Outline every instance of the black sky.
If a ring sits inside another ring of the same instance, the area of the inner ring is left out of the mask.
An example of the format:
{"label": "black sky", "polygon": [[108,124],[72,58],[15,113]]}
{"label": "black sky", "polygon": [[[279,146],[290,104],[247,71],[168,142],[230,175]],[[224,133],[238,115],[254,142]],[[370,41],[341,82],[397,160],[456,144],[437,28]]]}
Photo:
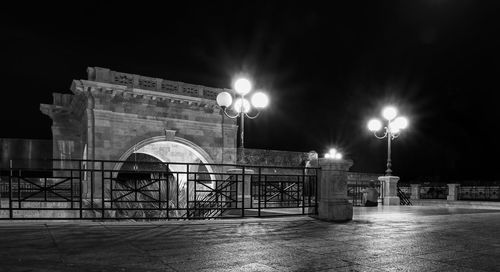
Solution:
{"label": "black sky", "polygon": [[251,75],[256,87],[265,89],[271,97],[271,107],[257,119],[246,123],[246,147],[303,151],[315,150],[322,154],[330,147],[336,147],[354,161],[353,170],[382,173],[385,169],[386,143],[371,136],[365,126],[369,118],[379,116],[383,105],[393,104],[410,119],[410,128],[394,141],[393,166],[395,173],[407,181],[420,176],[440,176],[443,180],[500,179],[496,158],[500,148],[498,141],[500,128],[498,104],[499,98],[500,28],[499,1],[416,0],[412,1],[348,1],[344,4],[337,3],[269,1],[263,2],[211,1],[156,4],[141,2],[117,2],[105,5],[100,2],[86,2],[37,6],[27,3],[3,9],[1,18],[2,70],[2,95],[0,107],[1,138],[51,138],[50,119],[39,111],[39,103],[51,103],[53,92],[70,93],[69,89],[72,79],[86,79],[86,68],[96,66],[109,68],[113,70],[209,86],[229,88],[234,75],[242,71]]}

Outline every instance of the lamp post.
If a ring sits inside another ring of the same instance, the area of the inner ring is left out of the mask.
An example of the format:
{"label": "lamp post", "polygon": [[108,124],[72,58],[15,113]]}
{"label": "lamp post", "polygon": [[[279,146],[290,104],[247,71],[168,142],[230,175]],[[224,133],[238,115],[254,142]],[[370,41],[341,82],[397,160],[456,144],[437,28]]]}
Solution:
{"label": "lamp post", "polygon": [[[229,92],[223,92],[219,93],[216,99],[217,103],[222,109],[226,116],[233,119],[240,118],[240,140],[241,156],[237,159],[241,164],[244,160],[244,118],[255,119],[260,114],[260,110],[264,109],[269,103],[268,95],[260,91],[253,94],[250,100],[247,100],[245,96],[252,90],[252,84],[247,78],[238,78],[234,84],[234,89],[237,95],[236,99],[233,104],[233,98]],[[252,109],[252,105],[257,111],[253,116],[249,114]],[[233,115],[226,110],[232,105]]]}
{"label": "lamp post", "polygon": [[387,124],[384,128],[384,133],[381,137],[376,133],[382,129],[382,122],[378,119],[373,119],[368,122],[368,129],[373,132],[375,137],[379,139],[387,138],[387,165],[386,176],[392,176],[392,172],[391,165],[392,167],[391,154],[391,141],[398,137],[400,134],[401,130],[405,129],[408,125],[408,120],[404,117],[396,117],[398,113],[396,107],[389,106],[384,108],[382,112],[382,116],[387,120]]}

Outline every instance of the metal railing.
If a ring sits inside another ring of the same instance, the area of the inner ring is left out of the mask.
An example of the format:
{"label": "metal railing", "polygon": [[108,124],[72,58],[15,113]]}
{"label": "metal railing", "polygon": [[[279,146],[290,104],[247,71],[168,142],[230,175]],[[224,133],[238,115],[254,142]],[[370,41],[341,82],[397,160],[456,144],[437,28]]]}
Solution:
{"label": "metal railing", "polygon": [[[87,160],[52,160],[54,167],[46,169],[35,169],[16,166],[15,162],[7,169],[1,169],[0,192],[0,219],[66,219],[115,220],[123,219],[146,220],[173,219],[203,219],[250,216],[262,216],[270,213],[269,209],[294,208],[293,214],[309,214],[317,212],[317,168],[311,168],[274,166],[270,167],[229,164],[176,163]],[[235,168],[242,171],[228,171]]]}
{"label": "metal railing", "polygon": [[435,185],[433,186],[422,186],[421,188],[420,195],[420,199],[446,199],[448,194],[448,186],[446,185]]}
{"label": "metal railing", "polygon": [[403,205],[412,206],[412,204],[410,200],[410,196],[404,191],[406,190],[402,190],[402,188],[398,186],[397,189],[397,194],[400,199],[400,205]]}
{"label": "metal railing", "polygon": [[[369,182],[352,182],[347,184],[347,193],[348,199],[352,202],[353,206],[363,206],[365,205],[364,200],[363,193],[364,195],[364,190],[368,188],[369,186]],[[383,183],[377,182],[375,182],[375,187],[379,193],[379,202],[383,203]]]}

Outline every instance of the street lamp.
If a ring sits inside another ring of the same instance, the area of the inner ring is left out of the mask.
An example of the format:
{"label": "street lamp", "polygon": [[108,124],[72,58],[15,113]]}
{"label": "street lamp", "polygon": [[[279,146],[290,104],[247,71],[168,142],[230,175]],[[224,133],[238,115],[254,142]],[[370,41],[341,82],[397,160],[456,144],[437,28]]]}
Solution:
{"label": "street lamp", "polygon": [[392,176],[391,163],[391,141],[396,138],[400,135],[401,130],[405,129],[408,125],[408,120],[404,117],[396,117],[398,113],[396,108],[392,106],[386,106],[382,112],[382,116],[387,120],[387,124],[384,128],[384,133],[381,137],[376,133],[382,129],[382,122],[378,119],[373,119],[368,122],[368,129],[373,132],[375,137],[379,139],[383,139],[387,137],[388,148],[386,176]]}
{"label": "street lamp", "polygon": [[333,148],[329,150],[329,152],[324,155],[324,158],[329,159],[333,159],[338,160],[342,159],[342,154],[338,152],[337,151],[335,148]]}
{"label": "street lamp", "polygon": [[[225,115],[230,118],[240,118],[240,146],[242,154],[240,160],[238,161],[243,162],[244,156],[244,118],[246,117],[251,119],[255,119],[260,114],[260,110],[264,109],[269,103],[269,97],[264,93],[259,91],[253,94],[250,101],[245,97],[252,89],[252,84],[247,78],[240,78],[235,81],[234,86],[235,91],[238,96],[233,104],[233,98],[229,92],[223,92],[219,93],[216,99],[218,105],[222,108]],[[249,114],[252,109],[252,105],[257,111],[253,116]],[[232,104],[233,114],[229,114],[227,110]]]}

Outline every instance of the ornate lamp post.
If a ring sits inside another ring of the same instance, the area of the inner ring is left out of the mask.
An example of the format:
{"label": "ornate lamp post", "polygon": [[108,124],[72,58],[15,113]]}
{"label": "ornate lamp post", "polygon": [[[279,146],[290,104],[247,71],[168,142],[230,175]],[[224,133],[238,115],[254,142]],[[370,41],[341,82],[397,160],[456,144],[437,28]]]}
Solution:
{"label": "ornate lamp post", "polygon": [[[252,119],[255,119],[260,114],[260,110],[264,109],[270,103],[267,95],[260,91],[253,94],[250,101],[247,100],[245,96],[252,90],[252,84],[248,79],[240,78],[235,81],[234,86],[235,91],[238,96],[233,104],[233,98],[229,92],[223,92],[219,93],[216,99],[218,105],[222,108],[225,115],[230,118],[240,118],[240,140],[241,156],[237,159],[241,164],[244,159],[244,121],[245,117]],[[252,109],[252,105],[257,111],[253,116],[249,114]],[[232,105],[233,115],[226,110]]]}
{"label": "ornate lamp post", "polygon": [[387,124],[384,128],[384,133],[381,137],[376,133],[382,129],[382,122],[377,119],[373,119],[368,122],[368,129],[373,132],[375,137],[379,139],[387,138],[388,151],[387,158],[387,165],[386,176],[392,176],[392,172],[391,168],[392,164],[391,157],[391,141],[398,137],[400,134],[401,130],[405,129],[408,125],[408,120],[404,117],[396,117],[398,113],[396,107],[389,106],[384,108],[382,112],[382,116],[387,120]]}

